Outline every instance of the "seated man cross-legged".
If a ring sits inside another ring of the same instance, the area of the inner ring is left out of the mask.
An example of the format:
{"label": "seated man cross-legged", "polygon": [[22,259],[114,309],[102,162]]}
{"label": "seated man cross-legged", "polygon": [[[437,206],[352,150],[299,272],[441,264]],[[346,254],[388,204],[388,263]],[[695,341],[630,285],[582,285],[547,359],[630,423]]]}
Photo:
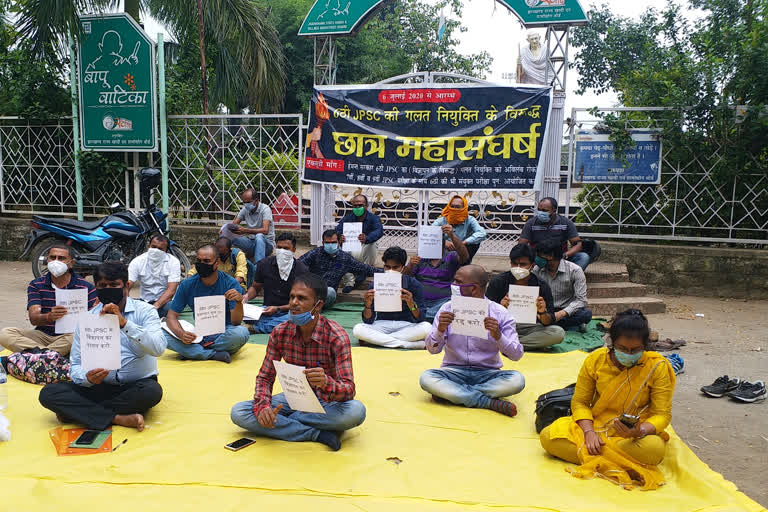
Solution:
{"label": "seated man cross-legged", "polygon": [[100,304],[90,311],[90,315],[114,315],[118,318],[120,329],[121,368],[117,370],[93,369],[86,372],[81,363],[81,351],[79,330],[75,331],[71,354],[71,381],[48,384],[42,388],[38,399],[44,407],[54,412],[62,422],[74,422],[95,430],[105,430],[113,424],[136,428],[141,432],[144,428],[144,413],[159,403],[162,397],[162,389],[157,379],[158,372],[157,359],[166,350],[166,341],[157,311],[152,305],[128,297],[128,271],[126,266],[119,262],[107,262],[98,266],[94,274],[94,279]]}
{"label": "seated man cross-legged", "polygon": [[[167,316],[167,326],[175,334],[166,333],[168,348],[180,354],[184,359],[201,360],[213,360],[230,363],[233,355],[248,341],[249,335],[247,327],[241,325],[243,317],[243,307],[240,283],[230,276],[217,270],[220,260],[216,247],[212,245],[203,245],[197,252],[195,267],[197,274],[182,281],[174,298]],[[188,306],[194,311],[195,297],[224,295],[226,320],[224,333],[205,336],[201,343],[194,343],[196,335],[183,329],[178,320],[179,315]]]}
{"label": "seated man cross-legged", "polygon": [[[495,302],[488,301],[488,315],[484,320],[484,327],[489,334],[483,338],[452,333],[451,325],[455,318],[450,301],[444,304],[435,318],[432,329],[425,342],[427,350],[432,354],[438,354],[445,349],[445,354],[441,368],[428,370],[421,375],[420,386],[438,401],[443,400],[467,407],[489,409],[510,416],[515,416],[517,412],[516,405],[500,398],[520,393],[525,386],[525,380],[521,372],[501,370],[502,362],[499,353],[516,362],[523,357],[523,348],[517,337],[514,320],[507,310]],[[456,272],[452,293],[483,299],[488,281],[488,273],[480,265],[466,265]]]}
{"label": "seated man cross-legged", "polygon": [[549,285],[539,279],[530,272],[533,267],[535,257],[533,248],[525,244],[519,244],[511,249],[510,256],[511,270],[503,273],[492,279],[489,285],[487,295],[490,300],[501,304],[505,308],[509,308],[509,285],[539,287],[539,295],[536,302],[537,310],[536,323],[528,324],[516,323],[516,330],[520,341],[526,350],[541,349],[562,342],[565,336],[565,332],[563,328],[554,324],[555,315],[553,298]]}
{"label": "seated man cross-legged", "polygon": [[129,290],[136,284],[140,284],[140,296],[143,301],[147,302],[157,309],[160,317],[165,317],[170,307],[170,303],[176,291],[181,279],[180,270],[180,261],[174,256],[168,252],[170,242],[168,238],[159,234],[152,237],[148,251],[138,256],[131,261],[128,267],[129,277],[128,286]]}
{"label": "seated man cross-legged", "polygon": [[407,253],[401,247],[390,247],[384,253],[382,258],[385,272],[394,272],[401,275],[402,285],[402,310],[398,312],[376,312],[374,300],[375,292],[373,287],[365,293],[365,307],[362,314],[363,322],[354,327],[353,334],[362,342],[390,348],[424,349],[424,344],[423,340],[431,330],[431,325],[423,320],[425,316],[425,309],[423,303],[423,289],[421,284],[413,277],[401,274],[407,258]]}
{"label": "seated man cross-legged", "polygon": [[596,350],[587,356],[579,372],[571,405],[572,415],[559,418],[540,432],[541,445],[549,454],[578,466],[568,469],[574,476],[587,479],[602,476],[626,488],[639,485],[645,490],[655,489],[664,483],[664,478],[657,466],[663,460],[669,435],[665,431],[671,420],[672,401],[676,380],[673,368],[661,354],[648,350],[650,330],[646,317],[639,310],[628,310],[615,316],[609,330],[611,345]]}
{"label": "seated man cross-legged", "polygon": [[[365,408],[361,402],[354,400],[355,390],[350,343],[347,333],[339,324],[320,315],[327,292],[327,286],[321,278],[310,272],[296,277],[290,295],[289,321],[274,328],[268,343],[264,360],[256,381],[254,399],[237,403],[231,409],[231,419],[235,424],[258,435],[289,441],[312,441],[324,444],[335,451],[341,448],[341,433],[362,424],[365,418]],[[291,410],[283,394],[272,395],[276,372],[273,362],[283,359],[287,363],[306,367],[304,373],[326,413],[320,414]]]}

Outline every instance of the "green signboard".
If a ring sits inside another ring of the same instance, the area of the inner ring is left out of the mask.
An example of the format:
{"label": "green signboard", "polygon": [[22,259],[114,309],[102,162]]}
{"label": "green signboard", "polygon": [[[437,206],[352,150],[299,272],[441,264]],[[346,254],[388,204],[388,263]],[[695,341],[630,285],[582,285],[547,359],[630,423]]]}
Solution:
{"label": "green signboard", "polygon": [[82,132],[81,145],[84,150],[113,151],[157,151],[157,111],[155,71],[155,44],[128,14],[114,14],[81,16],[83,35],[78,48],[79,104],[80,125]]}
{"label": "green signboard", "polygon": [[589,19],[578,0],[496,0],[509,8],[522,22],[527,28],[553,25],[575,25],[588,23]]}
{"label": "green signboard", "polygon": [[389,0],[316,0],[301,26],[298,35],[303,36],[328,35],[347,35],[353,33],[363,24],[364,20],[372,15],[377,10],[375,9]]}

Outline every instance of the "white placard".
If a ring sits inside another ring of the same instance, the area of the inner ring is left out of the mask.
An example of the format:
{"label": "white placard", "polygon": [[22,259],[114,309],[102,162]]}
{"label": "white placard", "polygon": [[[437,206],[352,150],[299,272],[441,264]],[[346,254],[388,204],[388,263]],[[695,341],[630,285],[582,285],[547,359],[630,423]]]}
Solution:
{"label": "white placard", "polygon": [[454,320],[450,325],[451,333],[456,334],[484,338],[488,338],[488,332],[484,326],[484,320],[488,315],[488,300],[479,298],[458,296],[452,296],[451,301],[451,310],[455,316]]}
{"label": "white placard", "polygon": [[[181,326],[184,331],[192,333],[195,333],[194,329],[195,329],[194,325],[182,319],[176,319]],[[161,327],[175,338],[180,339],[176,335],[168,326],[164,318],[161,322]],[[196,339],[192,343],[196,344],[201,342],[204,336],[196,335]]]}
{"label": "white placard", "polygon": [[67,308],[67,314],[63,317],[55,321],[55,332],[58,334],[65,334],[74,333],[78,322],[82,314],[87,314],[88,298],[88,290],[84,288],[76,289],[57,289],[55,291],[55,296],[56,306],[63,306]]}
{"label": "white placard", "polygon": [[249,320],[258,321],[263,314],[264,308],[260,306],[244,303],[243,304],[243,308],[244,312],[243,317],[245,320]]}
{"label": "white placard", "polygon": [[539,286],[528,286],[510,285],[508,293],[509,303],[508,309],[517,324],[536,324],[537,312],[536,302],[539,295]]}
{"label": "white placard", "polygon": [[345,240],[342,249],[346,252],[362,252],[362,244],[359,240],[359,235],[363,233],[363,222],[345,222],[343,225],[343,233]]}
{"label": "white placard", "polygon": [[442,259],[443,255],[443,241],[442,226],[420,226],[418,238],[418,257],[426,259]]}
{"label": "white placard", "polygon": [[284,394],[290,408],[296,411],[325,414],[326,413],[308,382],[306,375],[303,373],[304,367],[290,364],[280,361],[273,361],[274,366]]}
{"label": "white placard", "polygon": [[402,274],[395,272],[386,272],[384,273],[378,273],[374,274],[374,281],[375,299],[374,307],[376,312],[402,312]]}
{"label": "white placard", "polygon": [[81,356],[81,366],[87,372],[94,369],[116,370],[121,368],[121,350],[119,321],[117,315],[111,314],[96,315],[91,313],[82,316],[79,325],[79,340]]}
{"label": "white placard", "polygon": [[224,295],[194,297],[195,334],[203,336],[225,333],[226,328],[226,300]]}

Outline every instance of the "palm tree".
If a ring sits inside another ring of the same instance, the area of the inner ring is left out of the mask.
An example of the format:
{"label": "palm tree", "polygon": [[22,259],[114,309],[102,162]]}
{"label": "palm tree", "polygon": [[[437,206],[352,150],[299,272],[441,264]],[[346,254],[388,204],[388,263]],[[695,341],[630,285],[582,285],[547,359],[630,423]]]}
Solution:
{"label": "palm tree", "polygon": [[[213,65],[215,72],[210,93],[213,105],[223,104],[234,110],[239,106],[246,105],[253,111],[260,111],[269,106],[277,106],[282,102],[285,80],[283,52],[277,32],[267,20],[266,12],[250,0],[198,0],[196,9],[190,0],[125,0],[125,10],[136,19],[141,9],[164,25],[180,44],[199,43],[201,51],[202,84],[204,93],[204,108],[207,114],[207,85],[206,46],[215,46],[216,50]],[[32,42],[36,51],[41,55],[46,47],[53,45],[65,56],[67,36],[71,34],[76,40],[80,35],[79,14],[90,12],[105,12],[118,6],[120,0],[11,0],[11,12],[17,11],[20,36]]]}

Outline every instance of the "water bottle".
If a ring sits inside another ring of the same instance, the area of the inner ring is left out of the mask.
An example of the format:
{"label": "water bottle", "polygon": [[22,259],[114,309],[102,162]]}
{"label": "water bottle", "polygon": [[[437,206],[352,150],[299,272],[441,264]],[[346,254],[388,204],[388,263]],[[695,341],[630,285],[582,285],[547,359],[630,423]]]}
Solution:
{"label": "water bottle", "polygon": [[0,411],[1,411],[7,408],[8,404],[7,375],[4,366],[0,363]]}

